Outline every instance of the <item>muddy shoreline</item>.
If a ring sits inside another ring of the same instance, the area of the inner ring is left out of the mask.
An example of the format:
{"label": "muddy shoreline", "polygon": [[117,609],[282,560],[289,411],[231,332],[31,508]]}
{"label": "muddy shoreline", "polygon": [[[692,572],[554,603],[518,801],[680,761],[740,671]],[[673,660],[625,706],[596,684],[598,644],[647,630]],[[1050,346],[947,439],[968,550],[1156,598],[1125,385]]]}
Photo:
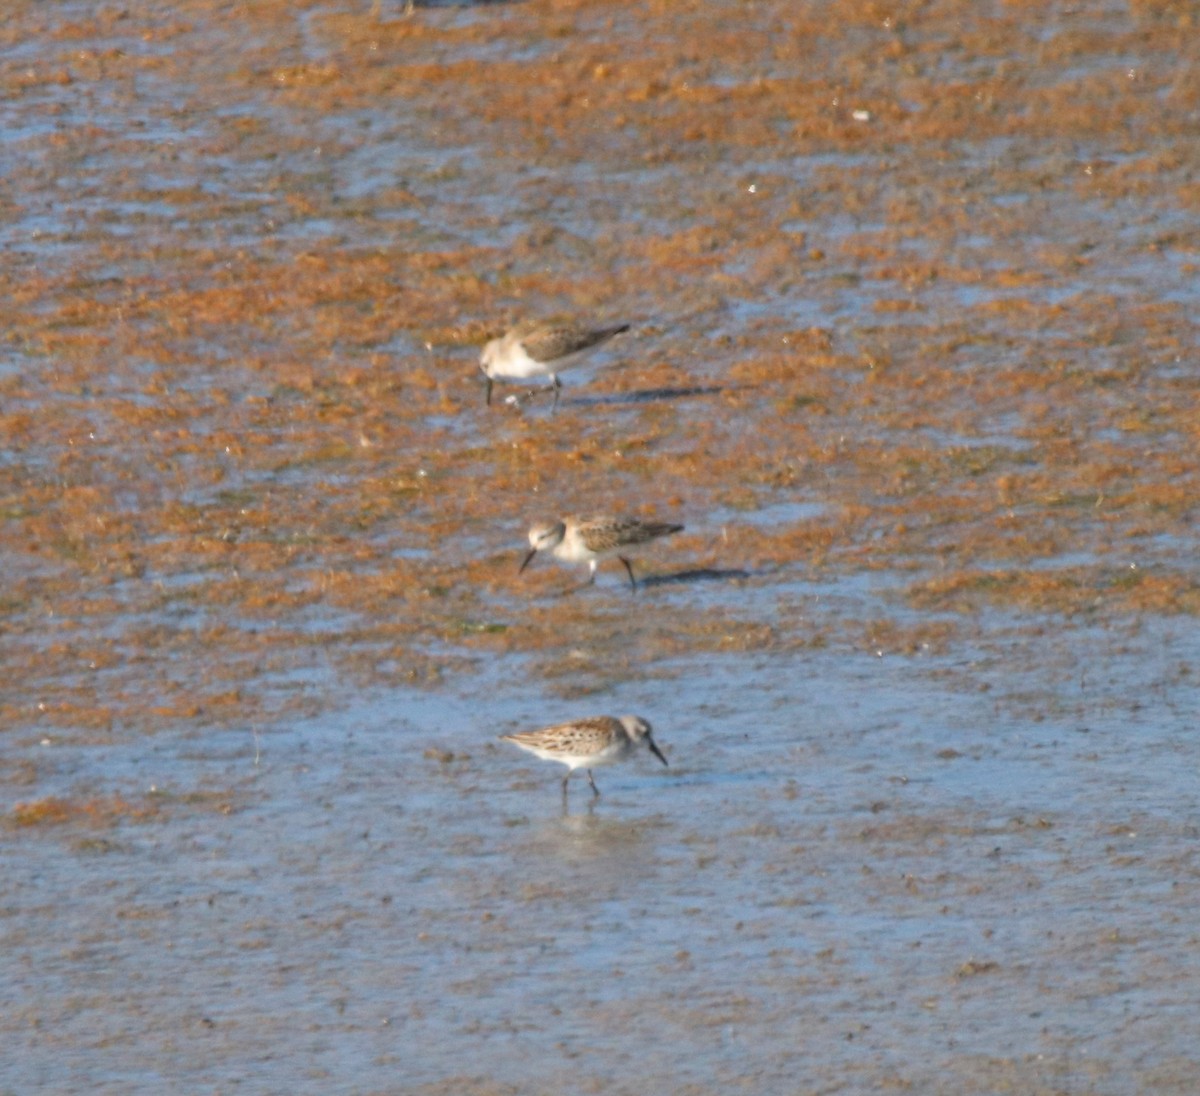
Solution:
{"label": "muddy shoreline", "polygon": [[[327,1089],[367,1093],[680,1092],[1184,1093],[1194,1088],[1195,735],[1197,632],[1197,218],[1195,14],[1179,3],[936,4],[899,14],[876,5],[504,3],[404,6],[317,2],[111,6],[25,2],[1,26],[0,543],[6,574],[0,598],[0,936],[10,977],[0,1017],[0,1092]],[[601,803],[561,813],[554,772],[497,746],[495,735],[584,714],[628,711],[650,717],[672,766],[610,769]],[[632,323],[631,332],[564,378],[563,400],[485,407],[478,347],[516,318],[558,313]],[[531,521],[608,510],[687,525],[639,561],[636,597],[615,563],[586,591],[568,568],[517,569]]]}

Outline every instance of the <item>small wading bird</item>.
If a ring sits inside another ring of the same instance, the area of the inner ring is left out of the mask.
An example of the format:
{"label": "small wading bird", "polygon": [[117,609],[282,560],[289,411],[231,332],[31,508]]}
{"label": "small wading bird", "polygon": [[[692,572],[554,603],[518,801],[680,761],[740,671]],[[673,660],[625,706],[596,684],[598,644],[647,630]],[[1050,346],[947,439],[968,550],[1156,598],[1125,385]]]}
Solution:
{"label": "small wading bird", "polygon": [[558,560],[575,563],[588,562],[590,569],[589,584],[594,583],[598,561],[615,555],[626,568],[633,591],[636,586],[631,564],[626,554],[630,549],[684,529],[680,524],[645,522],[635,518],[621,518],[604,515],[585,518],[569,516],[559,521],[534,525],[529,531],[528,538],[531,546],[519,569],[522,573],[539,551],[549,550]]}
{"label": "small wading bird", "polygon": [[639,743],[643,743],[666,766],[668,762],[653,740],[651,724],[641,717],[629,715],[617,718],[606,716],[592,717],[560,724],[542,730],[500,736],[501,740],[510,742],[544,760],[555,761],[566,765],[568,769],[562,780],[563,800],[567,798],[569,777],[576,768],[586,768],[589,783],[596,798],[600,795],[591,772],[592,768],[615,763],[634,753]]}
{"label": "small wading bird", "polygon": [[556,408],[562,386],[557,374],[617,335],[630,329],[628,324],[603,327],[589,327],[574,323],[550,324],[527,322],[515,327],[502,336],[491,340],[484,346],[479,365],[486,378],[486,403],[491,404],[493,384],[496,379],[519,381],[534,377],[548,376],[554,387],[554,399],[552,409]]}

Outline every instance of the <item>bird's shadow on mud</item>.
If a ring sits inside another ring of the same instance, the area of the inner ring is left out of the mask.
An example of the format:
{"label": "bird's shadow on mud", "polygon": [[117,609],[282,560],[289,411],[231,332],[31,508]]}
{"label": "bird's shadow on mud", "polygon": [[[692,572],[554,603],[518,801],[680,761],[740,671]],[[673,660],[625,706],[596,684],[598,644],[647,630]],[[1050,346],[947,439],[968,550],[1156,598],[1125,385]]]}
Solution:
{"label": "bird's shadow on mud", "polygon": [[688,386],[655,388],[607,395],[587,396],[576,396],[560,401],[565,405],[587,407],[622,406],[675,400],[696,397],[717,395],[727,390],[727,386],[715,385],[694,385]]}
{"label": "bird's shadow on mud", "polygon": [[517,2],[517,0],[375,0],[371,10],[377,18],[385,18],[396,15],[403,17],[409,17],[422,10],[451,9],[462,9],[505,5]]}
{"label": "bird's shadow on mud", "polygon": [[[715,385],[695,385],[693,386],[666,387],[603,395],[560,395],[556,408],[594,408],[628,406],[716,395],[733,390],[731,386]],[[511,393],[499,401],[508,406],[523,410],[548,397],[552,399],[554,390],[553,386],[526,389],[523,393]]]}
{"label": "bird's shadow on mud", "polygon": [[[640,590],[667,586],[682,585],[700,582],[726,582],[742,580],[753,577],[753,573],[744,569],[732,568],[694,568],[683,571],[637,578],[636,588],[630,590],[628,583],[624,584],[627,592],[634,595]],[[558,590],[555,596],[565,597],[582,593],[596,588],[596,583],[587,581]]]}
{"label": "bird's shadow on mud", "polygon": [[726,582],[747,579],[753,576],[751,572],[740,568],[694,568],[668,574],[650,576],[639,580],[639,586],[647,588],[703,582]]}

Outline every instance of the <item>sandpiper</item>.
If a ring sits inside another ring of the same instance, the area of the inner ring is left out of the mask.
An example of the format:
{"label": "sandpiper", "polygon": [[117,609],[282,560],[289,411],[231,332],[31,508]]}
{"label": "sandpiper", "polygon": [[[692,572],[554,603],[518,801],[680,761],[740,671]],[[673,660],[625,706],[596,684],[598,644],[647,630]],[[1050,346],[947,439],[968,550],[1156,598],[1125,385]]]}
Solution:
{"label": "sandpiper", "polygon": [[486,401],[490,406],[494,379],[518,380],[547,375],[555,387],[553,407],[557,407],[561,385],[557,374],[617,335],[630,329],[628,324],[599,327],[590,327],[575,323],[549,324],[527,322],[518,325],[499,338],[492,339],[484,346],[479,365],[486,378]]}
{"label": "sandpiper", "polygon": [[550,550],[555,557],[566,562],[587,562],[590,567],[589,584],[594,583],[597,565],[601,559],[615,555],[625,566],[632,588],[637,591],[631,564],[626,554],[629,549],[684,529],[680,524],[645,522],[638,519],[601,515],[585,518],[569,516],[555,522],[535,524],[529,531],[528,538],[531,546],[518,571],[522,573],[539,551]]}
{"label": "sandpiper", "polygon": [[618,762],[633,753],[639,743],[644,742],[648,748],[665,766],[668,762],[653,740],[650,722],[638,716],[627,715],[618,718],[607,716],[591,717],[552,726],[541,730],[500,736],[502,740],[511,742],[541,759],[559,762],[568,766],[568,771],[562,780],[563,798],[567,797],[569,775],[577,768],[586,768],[589,783],[596,798],[600,795],[591,772],[591,768]]}

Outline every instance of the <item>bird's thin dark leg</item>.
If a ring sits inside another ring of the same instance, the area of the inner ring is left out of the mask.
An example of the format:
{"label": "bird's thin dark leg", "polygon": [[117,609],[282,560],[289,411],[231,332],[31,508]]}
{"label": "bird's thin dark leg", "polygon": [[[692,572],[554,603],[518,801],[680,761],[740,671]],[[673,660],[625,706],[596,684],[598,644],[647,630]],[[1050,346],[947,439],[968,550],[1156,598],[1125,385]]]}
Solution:
{"label": "bird's thin dark leg", "polygon": [[486,379],[486,404],[490,406],[492,399],[493,382],[492,378],[488,377]]}
{"label": "bird's thin dark leg", "polygon": [[569,769],[567,773],[562,780],[562,795],[564,806],[566,805],[568,798],[568,781],[570,773]]}
{"label": "bird's thin dark leg", "polygon": [[623,563],[627,571],[631,583],[631,587],[635,593],[637,588],[630,561],[626,558],[622,556],[618,556],[619,560]]}
{"label": "bird's thin dark leg", "polygon": [[551,378],[554,386],[554,396],[552,406],[552,411],[556,410],[558,405],[561,388],[562,386],[560,381],[556,374],[551,374]]}
{"label": "bird's thin dark leg", "polygon": [[592,773],[588,768],[587,773],[588,780],[593,791],[595,799],[599,797],[600,793],[594,781]]}

